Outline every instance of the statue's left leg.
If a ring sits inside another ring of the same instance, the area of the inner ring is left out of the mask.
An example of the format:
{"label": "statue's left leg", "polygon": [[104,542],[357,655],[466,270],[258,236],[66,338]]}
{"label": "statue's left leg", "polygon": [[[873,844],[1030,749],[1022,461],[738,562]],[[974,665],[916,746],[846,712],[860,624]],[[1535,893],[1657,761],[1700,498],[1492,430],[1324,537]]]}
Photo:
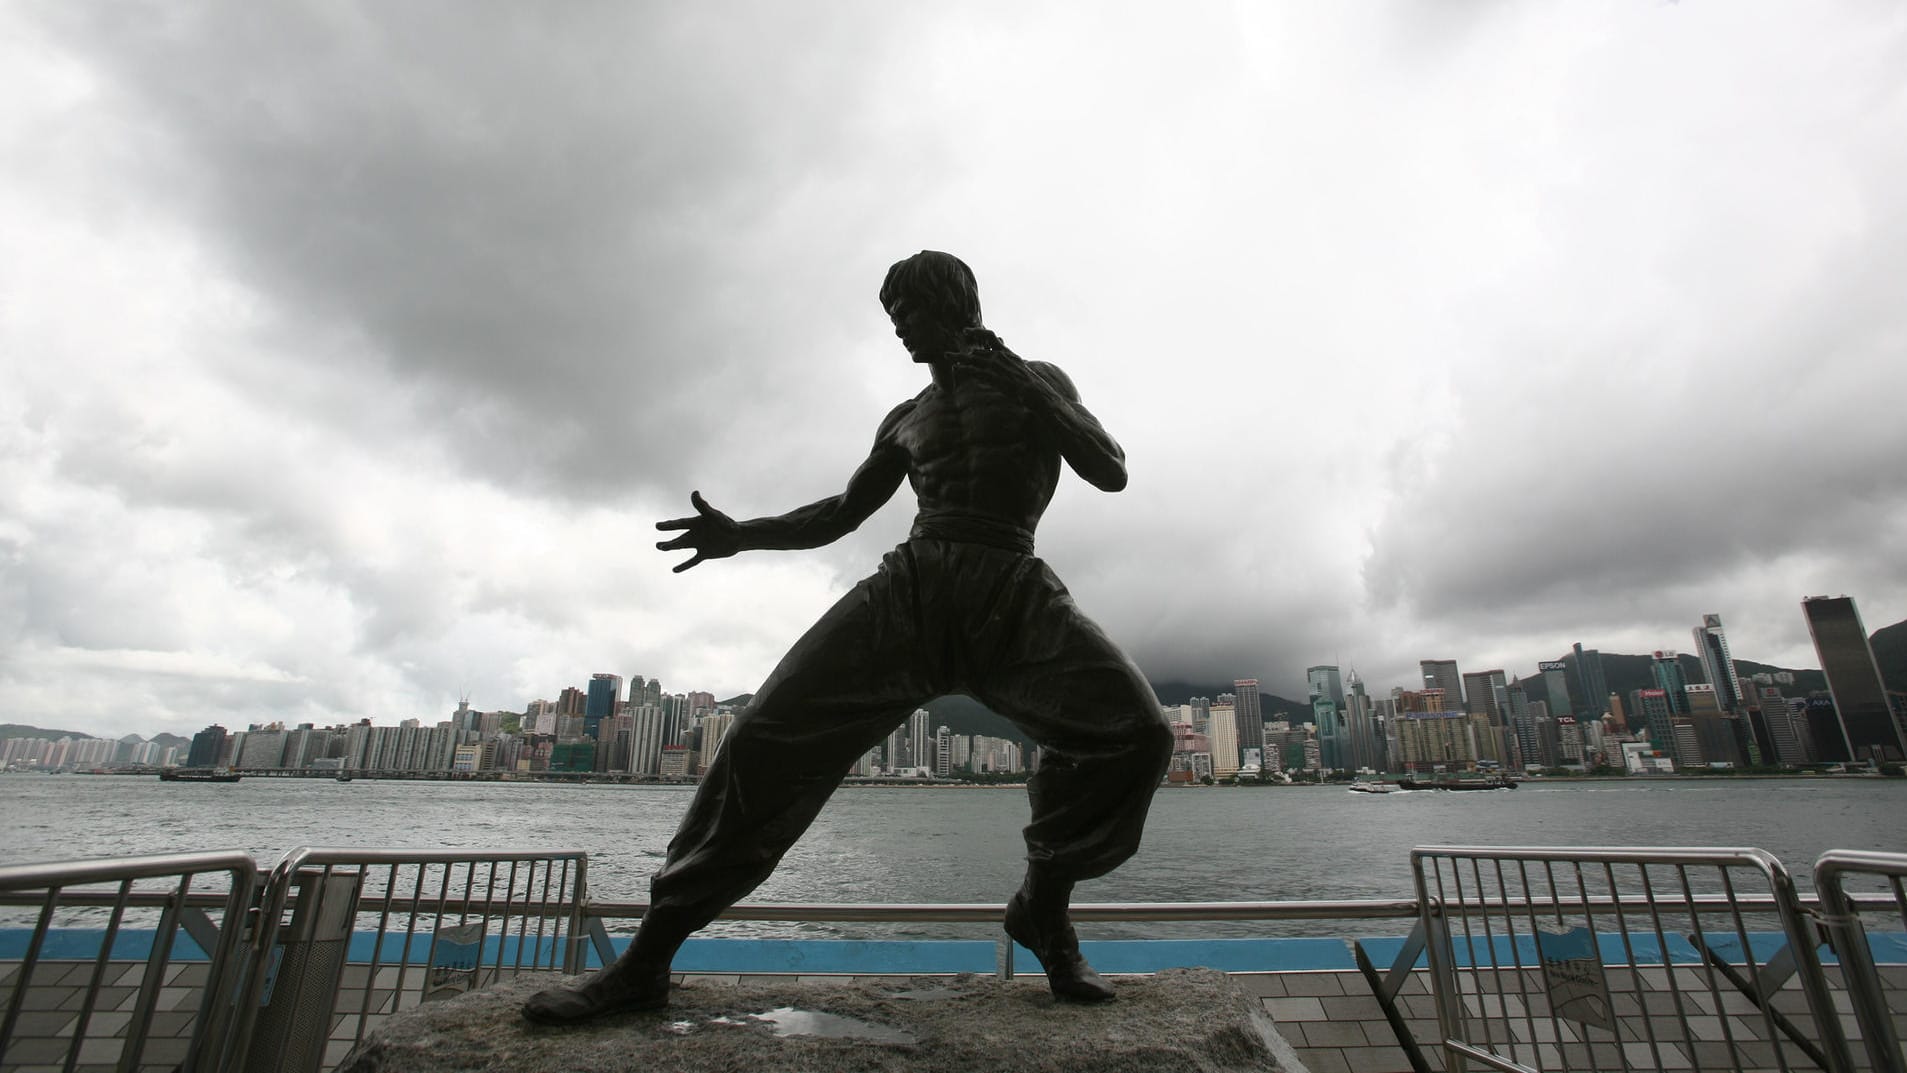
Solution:
{"label": "statue's left leg", "polygon": [[906,625],[916,619],[904,602],[911,590],[912,559],[897,552],[872,576],[841,599],[794,646],[730,728],[691,801],[661,870],[651,879],[651,904],[630,947],[613,963],[578,986],[558,986],[532,996],[523,1009],[524,1017],[541,1024],[568,1025],[616,1012],[658,1008],[667,1002],[672,958],[683,941],[761,883],[818,814],[855,760],[872,748],[922,700],[934,695],[913,670],[913,635]]}
{"label": "statue's left leg", "polygon": [[1082,959],[1067,912],[1074,883],[1108,873],[1137,851],[1152,796],[1168,768],[1173,738],[1146,679],[1101,630],[1080,612],[1058,581],[1042,567],[994,620],[1002,656],[975,695],[1020,727],[1042,747],[1039,769],[1028,779],[1032,818],[1024,833],[1029,858],[1026,880],[1007,908],[1007,933],[1040,957],[1055,995],[1084,1002],[1112,998],[1112,991]]}

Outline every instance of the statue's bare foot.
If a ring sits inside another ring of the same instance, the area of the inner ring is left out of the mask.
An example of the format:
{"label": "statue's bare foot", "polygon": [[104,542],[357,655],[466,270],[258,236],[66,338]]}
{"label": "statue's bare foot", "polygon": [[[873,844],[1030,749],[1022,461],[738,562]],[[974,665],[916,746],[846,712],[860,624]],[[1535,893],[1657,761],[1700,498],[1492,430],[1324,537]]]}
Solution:
{"label": "statue's bare foot", "polygon": [[522,1006],[522,1015],[531,1022],[546,1025],[572,1025],[610,1014],[661,1008],[667,1004],[670,984],[669,971],[665,964],[659,971],[618,962],[573,989],[558,987],[536,993]]}
{"label": "statue's bare foot", "polygon": [[1043,928],[1035,923],[1035,913],[1021,891],[1010,900],[1005,913],[1004,928],[1010,938],[1036,955],[1046,973],[1051,991],[1057,999],[1079,1002],[1102,1002],[1112,1000],[1115,996],[1111,987],[1081,956],[1075,930],[1061,915],[1057,926]]}

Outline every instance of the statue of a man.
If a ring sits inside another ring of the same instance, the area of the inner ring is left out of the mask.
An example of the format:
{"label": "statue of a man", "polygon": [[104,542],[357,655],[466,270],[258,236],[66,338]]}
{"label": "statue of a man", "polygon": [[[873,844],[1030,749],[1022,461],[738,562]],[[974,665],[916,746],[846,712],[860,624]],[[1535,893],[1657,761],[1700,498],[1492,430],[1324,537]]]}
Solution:
{"label": "statue of a man", "polygon": [[693,493],[694,516],[658,523],[681,534],[657,546],[694,552],[676,571],[747,550],[821,547],[856,529],[908,479],[919,500],[911,535],[799,639],[731,726],[651,883],[651,905],[626,953],[577,989],[551,988],[532,997],[522,1011],[532,1021],[557,1025],[667,1004],[672,959],[681,942],[759,885],[809,825],[853,764],[927,699],[966,693],[1017,724],[1043,751],[1031,779],[1026,878],[1004,913],[1005,932],[1039,958],[1057,998],[1090,1002],[1113,998],[1112,990],[1083,959],[1067,911],[1075,882],[1105,874],[1136,852],[1151,798],[1167,767],[1173,741],[1155,696],[1141,673],[1076,605],[1049,567],[1034,555],[1034,530],[1056,487],[1062,460],[1096,488],[1115,493],[1127,484],[1123,451],[1083,405],[1071,380],[1054,365],[1020,359],[983,325],[974,276],[966,264],[946,253],[924,251],[891,267],[879,297],[908,353],[931,370],[932,384],[884,418],[869,455],[841,493],[782,515],[737,522]]}

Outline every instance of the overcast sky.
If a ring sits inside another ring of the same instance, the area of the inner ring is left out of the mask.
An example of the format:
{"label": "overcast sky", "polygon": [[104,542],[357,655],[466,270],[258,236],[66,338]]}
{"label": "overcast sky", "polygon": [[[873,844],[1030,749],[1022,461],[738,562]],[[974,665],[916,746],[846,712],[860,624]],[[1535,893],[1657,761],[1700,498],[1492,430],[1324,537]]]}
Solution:
{"label": "overcast sky", "polygon": [[513,710],[604,670],[727,695],[754,689],[797,635],[908,531],[910,493],[829,550],[757,553],[672,575],[652,524],[686,512],[691,488],[740,517],[777,513],[840,490],[888,409],[923,386],[874,298],[887,265],[923,247],[956,252],[977,270],[988,321],[1020,354],[1060,364],[1131,458],[1131,487],[1106,496],[1068,474],[1040,532],[1041,553],[1154,680],[1260,677],[1267,691],[1301,697],[1307,664],[1354,666],[1377,692],[1416,684],[1418,658],[1526,674],[1576,641],[1611,652],[1686,647],[1703,612],[1721,613],[1738,657],[1815,667],[1798,601],[1814,593],[1854,595],[1870,630],[1907,616],[1907,9],[1896,3],[979,4],[44,3],[0,9],[0,719],[117,735],[253,723],[444,717],[458,701]]}

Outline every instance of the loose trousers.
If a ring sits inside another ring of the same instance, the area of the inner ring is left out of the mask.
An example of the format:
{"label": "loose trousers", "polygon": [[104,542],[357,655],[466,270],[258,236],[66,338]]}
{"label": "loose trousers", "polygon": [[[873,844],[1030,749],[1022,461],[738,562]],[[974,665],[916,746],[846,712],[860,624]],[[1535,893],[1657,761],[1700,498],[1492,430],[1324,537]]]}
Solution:
{"label": "loose trousers", "polygon": [[886,555],[878,571],[845,595],[795,645],[728,730],[651,885],[652,915],[682,934],[699,929],[763,882],[820,811],[851,766],[927,700],[950,693],[967,693],[1013,722],[1043,749],[1040,767],[1029,779],[1031,821],[1023,831],[1029,862],[1056,878],[1075,881],[1103,875],[1137,850],[1150,801],[1169,764],[1173,738],[1148,682],[1099,627],[1083,615],[1052,571],[1035,556],[979,544],[913,538]]}

